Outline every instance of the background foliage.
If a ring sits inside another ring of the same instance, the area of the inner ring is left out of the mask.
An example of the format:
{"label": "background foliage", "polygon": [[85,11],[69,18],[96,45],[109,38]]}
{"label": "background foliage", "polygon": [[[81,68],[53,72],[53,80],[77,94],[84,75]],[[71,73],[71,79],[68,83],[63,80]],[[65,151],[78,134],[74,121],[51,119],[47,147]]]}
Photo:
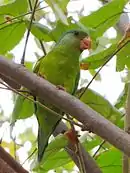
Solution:
{"label": "background foliage", "polygon": [[[33,50],[30,46],[35,47],[35,53],[33,55],[28,57],[26,53],[26,67],[31,70],[36,60],[47,52],[52,48],[63,32],[76,28],[81,28],[86,30],[90,35],[93,41],[92,50],[89,56],[86,52],[81,58],[79,62],[87,64],[88,68],[86,73],[93,76],[99,67],[101,67],[106,60],[111,56],[116,49],[120,39],[121,39],[121,34],[118,30],[116,25],[119,20],[121,14],[127,12],[129,8],[129,4],[125,7],[129,0],[116,0],[104,5],[100,0],[98,10],[86,12],[85,7],[86,3],[81,1],[82,7],[80,10],[71,10],[68,6],[76,5],[77,1],[71,0],[46,0],[43,2],[42,0],[38,3],[35,15],[35,20],[32,23],[30,39],[34,42],[31,46],[31,41],[28,44],[28,48],[30,52]],[[33,115],[33,103],[23,98],[24,102],[23,108],[18,101],[17,103],[16,94],[10,91],[4,91],[3,96],[8,97],[9,102],[5,103],[4,98],[1,97],[1,104],[0,121],[1,131],[0,133],[2,141],[1,145],[9,151],[11,155],[15,157],[21,164],[31,154],[36,147],[37,126],[35,118]],[[28,0],[4,0],[0,2],[0,54],[4,55],[8,58],[19,63],[22,56],[26,37],[30,22],[30,18],[32,11]],[[116,173],[116,172],[120,173],[122,169],[121,163],[122,157],[121,152],[114,148],[106,142],[104,144],[96,154],[95,153],[101,144],[103,139],[93,134],[89,134],[85,132],[80,132],[81,136],[80,138],[82,143],[85,148],[96,160],[103,173],[112,172]],[[125,110],[125,106],[127,91],[127,84],[129,76],[125,75],[123,82],[125,83],[124,88],[116,103],[112,104],[94,89],[88,89],[80,99],[93,109],[98,112],[103,116],[108,119],[121,128],[123,128],[123,117]],[[74,163],[64,149],[67,140],[62,137],[56,137],[56,139],[51,142],[48,148],[44,162],[44,163],[34,168],[36,172],[46,172],[52,169],[59,173],[64,170],[71,172],[76,169]],[[130,67],[130,62],[129,58],[130,50],[130,45],[128,44],[115,56],[116,60],[115,69],[119,72],[127,72]],[[27,169],[31,169],[36,153],[35,153],[23,164]],[[89,81],[87,77],[82,75],[79,88],[86,86]],[[113,39],[110,38],[106,31],[112,27],[116,35]],[[14,128],[10,127],[10,123],[11,113],[13,122],[18,119],[25,119],[23,120],[18,120]],[[12,111],[14,103],[19,105],[17,110]],[[96,79],[98,82],[102,80],[99,74]],[[31,0],[32,8],[35,2],[35,1]],[[1,95],[3,91],[3,86],[1,83]],[[41,40],[44,47],[41,47]],[[77,94],[78,95],[81,90],[79,90]],[[9,111],[5,110],[5,106]],[[126,10],[124,12],[124,6]]]}

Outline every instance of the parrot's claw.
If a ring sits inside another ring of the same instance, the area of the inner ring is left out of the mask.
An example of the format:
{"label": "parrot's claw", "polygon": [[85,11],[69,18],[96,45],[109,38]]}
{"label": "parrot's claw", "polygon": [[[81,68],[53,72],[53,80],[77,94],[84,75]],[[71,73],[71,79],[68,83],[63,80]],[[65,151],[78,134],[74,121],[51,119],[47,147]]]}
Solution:
{"label": "parrot's claw", "polygon": [[56,88],[60,90],[66,91],[66,90],[63,86],[59,85],[57,85]]}
{"label": "parrot's claw", "polygon": [[91,128],[88,124],[86,125],[80,130],[84,131],[88,131],[89,133],[93,133],[93,131],[92,126]]}
{"label": "parrot's claw", "polygon": [[46,76],[39,72],[38,75],[39,76],[45,79],[46,79]]}

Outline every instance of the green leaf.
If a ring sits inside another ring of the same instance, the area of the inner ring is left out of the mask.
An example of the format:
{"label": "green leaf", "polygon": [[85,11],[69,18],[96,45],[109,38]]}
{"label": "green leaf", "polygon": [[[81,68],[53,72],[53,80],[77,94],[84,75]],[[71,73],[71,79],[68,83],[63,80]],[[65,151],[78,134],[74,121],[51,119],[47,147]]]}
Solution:
{"label": "green leaf", "polygon": [[122,173],[122,155],[120,151],[114,148],[113,148],[109,149],[109,150],[102,153],[97,157],[96,161],[99,166],[103,172],[104,173]]}
{"label": "green leaf", "polygon": [[18,95],[15,102],[14,108],[12,114],[11,121],[12,123],[19,119],[24,119],[29,117],[33,115],[34,111],[34,103],[22,96]]}
{"label": "green leaf", "polygon": [[3,28],[0,28],[0,52],[1,54],[5,54],[6,52],[11,50],[12,49],[19,43],[23,36],[25,32],[26,28],[25,29],[25,24],[20,22],[15,22],[17,23],[13,23],[8,25]]}
{"label": "green leaf", "polygon": [[[5,54],[8,50],[9,51],[15,47],[19,42],[22,38],[24,34],[26,29],[24,23],[21,22],[23,21],[18,21],[16,18],[14,21],[10,22],[10,20],[8,23],[8,20],[13,17],[15,17],[27,12],[28,6],[27,0],[16,0],[12,2],[5,5],[0,6],[0,22],[2,23],[4,23],[0,25],[0,52],[1,54]],[[8,16],[9,19],[7,19]],[[7,23],[4,22],[6,22],[7,20]]]}
{"label": "green leaf", "polygon": [[1,5],[5,5],[11,3],[15,2],[13,1],[15,0],[3,0],[1,3]]}
{"label": "green leaf", "polygon": [[106,62],[106,61],[112,54],[116,49],[117,48],[117,44],[114,44],[112,45],[108,48],[100,52],[96,53],[94,53],[88,57],[83,59],[84,60],[79,61],[82,63],[84,63],[88,64],[88,69],[95,69],[101,66],[102,66],[103,63]]}
{"label": "green leaf", "polygon": [[115,107],[118,109],[124,107],[125,107],[127,97],[128,89],[128,83],[126,83],[123,90],[119,96],[115,104]]}
{"label": "green leaf", "polygon": [[[50,33],[51,30],[47,27],[37,22],[33,22],[31,28],[31,33],[36,37],[41,40],[48,41],[52,41],[53,39],[53,37]],[[30,21],[29,20],[25,20],[25,23],[27,27],[28,28]]]}
{"label": "green leaf", "polygon": [[50,34],[53,35],[55,41],[58,41],[59,37],[65,32],[69,30],[69,29],[68,25],[66,25],[60,21],[58,20],[56,24],[56,27],[52,30]]}
{"label": "green leaf", "polygon": [[[55,28],[51,30],[47,27],[42,24],[41,24],[37,22],[33,22],[32,24],[31,33],[36,37],[41,40],[48,41],[58,41],[60,36],[65,32],[70,30],[73,29],[79,28],[79,26],[75,24],[71,24],[70,18],[68,18],[69,24],[71,25],[67,25],[63,23],[59,20],[56,22],[56,24]],[[28,27],[30,21],[28,20],[24,20],[27,27]]]}
{"label": "green leaf", "polygon": [[72,21],[72,17],[69,17],[68,20],[68,25],[67,25],[63,23],[59,20],[57,21],[55,27],[50,33],[51,37],[52,35],[53,40],[58,41],[59,37],[65,32],[69,31],[70,30],[77,29],[81,29],[87,32],[88,33],[90,33],[91,29],[88,28],[78,23],[73,24]]}
{"label": "green leaf", "polygon": [[125,64],[128,68],[129,70],[130,68],[130,44],[128,44],[120,50],[117,54],[116,69],[117,71],[121,71],[124,70],[125,66]]}
{"label": "green leaf", "polygon": [[94,138],[88,139],[88,137],[84,140],[82,144],[88,152],[89,151],[90,151],[94,148],[98,146],[99,146],[102,141],[99,137],[95,136]]}
{"label": "green leaf", "polygon": [[[66,8],[69,1],[70,0],[55,0],[55,1],[60,7],[63,11],[65,14],[66,12]],[[48,1],[49,0],[47,0],[47,1]]]}
{"label": "green leaf", "polygon": [[33,133],[32,128],[27,128],[25,132],[19,135],[19,138],[21,141],[23,143],[29,140],[31,142],[35,142],[33,141],[37,138],[36,137]]}
{"label": "green leaf", "polygon": [[58,135],[55,139],[50,142],[46,150],[43,158],[41,162],[37,165],[36,166],[33,170],[38,172],[39,173],[43,171],[46,172],[51,169],[54,169],[67,163],[71,160],[68,156],[68,155],[63,149],[68,143],[68,139],[64,136],[66,135]]}
{"label": "green leaf", "polygon": [[52,9],[57,19],[61,20],[62,23],[67,24],[68,24],[67,18],[66,15],[66,7],[69,1],[70,0],[45,0]]}
{"label": "green leaf", "polygon": [[[89,71],[92,76],[94,76],[96,72],[97,71],[92,69],[90,70]],[[100,81],[101,81],[101,77],[100,74],[98,74],[95,79],[95,80]]]}
{"label": "green leaf", "polygon": [[[3,148],[7,148],[9,153],[10,153],[11,156],[14,156],[15,151],[14,146],[14,142],[12,141],[8,142],[6,141],[2,141],[1,145]],[[18,149],[21,147],[17,146],[17,150]]]}
{"label": "green leaf", "polygon": [[67,25],[63,23],[59,20],[56,22],[56,26],[55,27],[50,33],[53,37],[55,41],[58,41],[59,37],[65,32],[70,31],[68,30],[78,29],[82,29],[86,31],[86,32],[90,32],[89,31],[86,27],[83,26],[83,27],[79,25],[77,24],[79,23],[73,24],[71,23],[72,19],[72,17],[69,17],[68,20],[68,25]]}
{"label": "green leaf", "polygon": [[6,58],[10,59],[10,60],[14,58],[14,54],[10,52],[7,52],[5,56],[6,56]]}
{"label": "green leaf", "polygon": [[[64,165],[62,168],[60,166],[61,170],[60,173],[63,173],[63,170],[67,170],[68,172],[72,172],[75,165],[73,161],[72,162],[68,162],[70,163]],[[59,170],[57,169],[55,169],[56,173],[59,173],[57,171]]]}
{"label": "green leaf", "polygon": [[81,23],[86,26],[92,28],[96,30],[93,33],[93,37],[96,38],[100,36],[109,28],[115,24],[116,24],[117,20],[118,20],[120,15],[123,10],[124,6],[128,1],[129,0],[115,0],[113,1],[109,3],[108,3],[98,10],[94,12],[88,16],[83,17],[80,19],[80,23]]}
{"label": "green leaf", "polygon": [[11,3],[1,6],[0,7],[0,14],[1,18],[5,15],[17,16],[21,14],[26,13],[28,8],[28,4],[27,0],[15,0],[12,2],[11,0]]}
{"label": "green leaf", "polygon": [[[114,123],[116,123],[121,119],[122,115],[109,101],[102,96],[96,92],[90,89],[87,89],[83,95],[80,99],[82,101],[93,109],[97,112],[101,114],[103,116],[110,120]],[[82,91],[81,89],[79,93]]]}
{"label": "green leaf", "polygon": [[33,63],[31,62],[25,62],[25,66],[28,70],[32,71],[33,69]]}

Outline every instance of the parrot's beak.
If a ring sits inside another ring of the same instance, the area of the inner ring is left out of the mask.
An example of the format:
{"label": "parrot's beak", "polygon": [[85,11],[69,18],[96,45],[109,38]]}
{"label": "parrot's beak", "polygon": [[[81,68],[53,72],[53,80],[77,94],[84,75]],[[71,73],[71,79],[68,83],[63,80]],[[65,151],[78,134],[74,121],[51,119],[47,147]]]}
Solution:
{"label": "parrot's beak", "polygon": [[91,46],[92,42],[90,37],[86,37],[80,41],[80,48],[82,51],[86,49],[90,50],[91,48]]}

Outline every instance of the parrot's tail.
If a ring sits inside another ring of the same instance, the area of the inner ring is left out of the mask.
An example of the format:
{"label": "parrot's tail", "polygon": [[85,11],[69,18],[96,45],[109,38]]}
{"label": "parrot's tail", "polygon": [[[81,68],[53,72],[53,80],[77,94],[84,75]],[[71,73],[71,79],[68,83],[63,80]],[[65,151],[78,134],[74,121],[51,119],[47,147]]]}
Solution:
{"label": "parrot's tail", "polygon": [[43,128],[39,126],[38,133],[38,161],[39,163],[42,159],[44,155],[44,153],[48,145],[48,142],[50,137],[53,133],[55,129],[61,120],[61,118],[59,118],[57,119],[56,117],[57,121],[53,123],[53,127],[52,124],[50,128],[49,126],[49,131],[48,132],[43,130]]}

